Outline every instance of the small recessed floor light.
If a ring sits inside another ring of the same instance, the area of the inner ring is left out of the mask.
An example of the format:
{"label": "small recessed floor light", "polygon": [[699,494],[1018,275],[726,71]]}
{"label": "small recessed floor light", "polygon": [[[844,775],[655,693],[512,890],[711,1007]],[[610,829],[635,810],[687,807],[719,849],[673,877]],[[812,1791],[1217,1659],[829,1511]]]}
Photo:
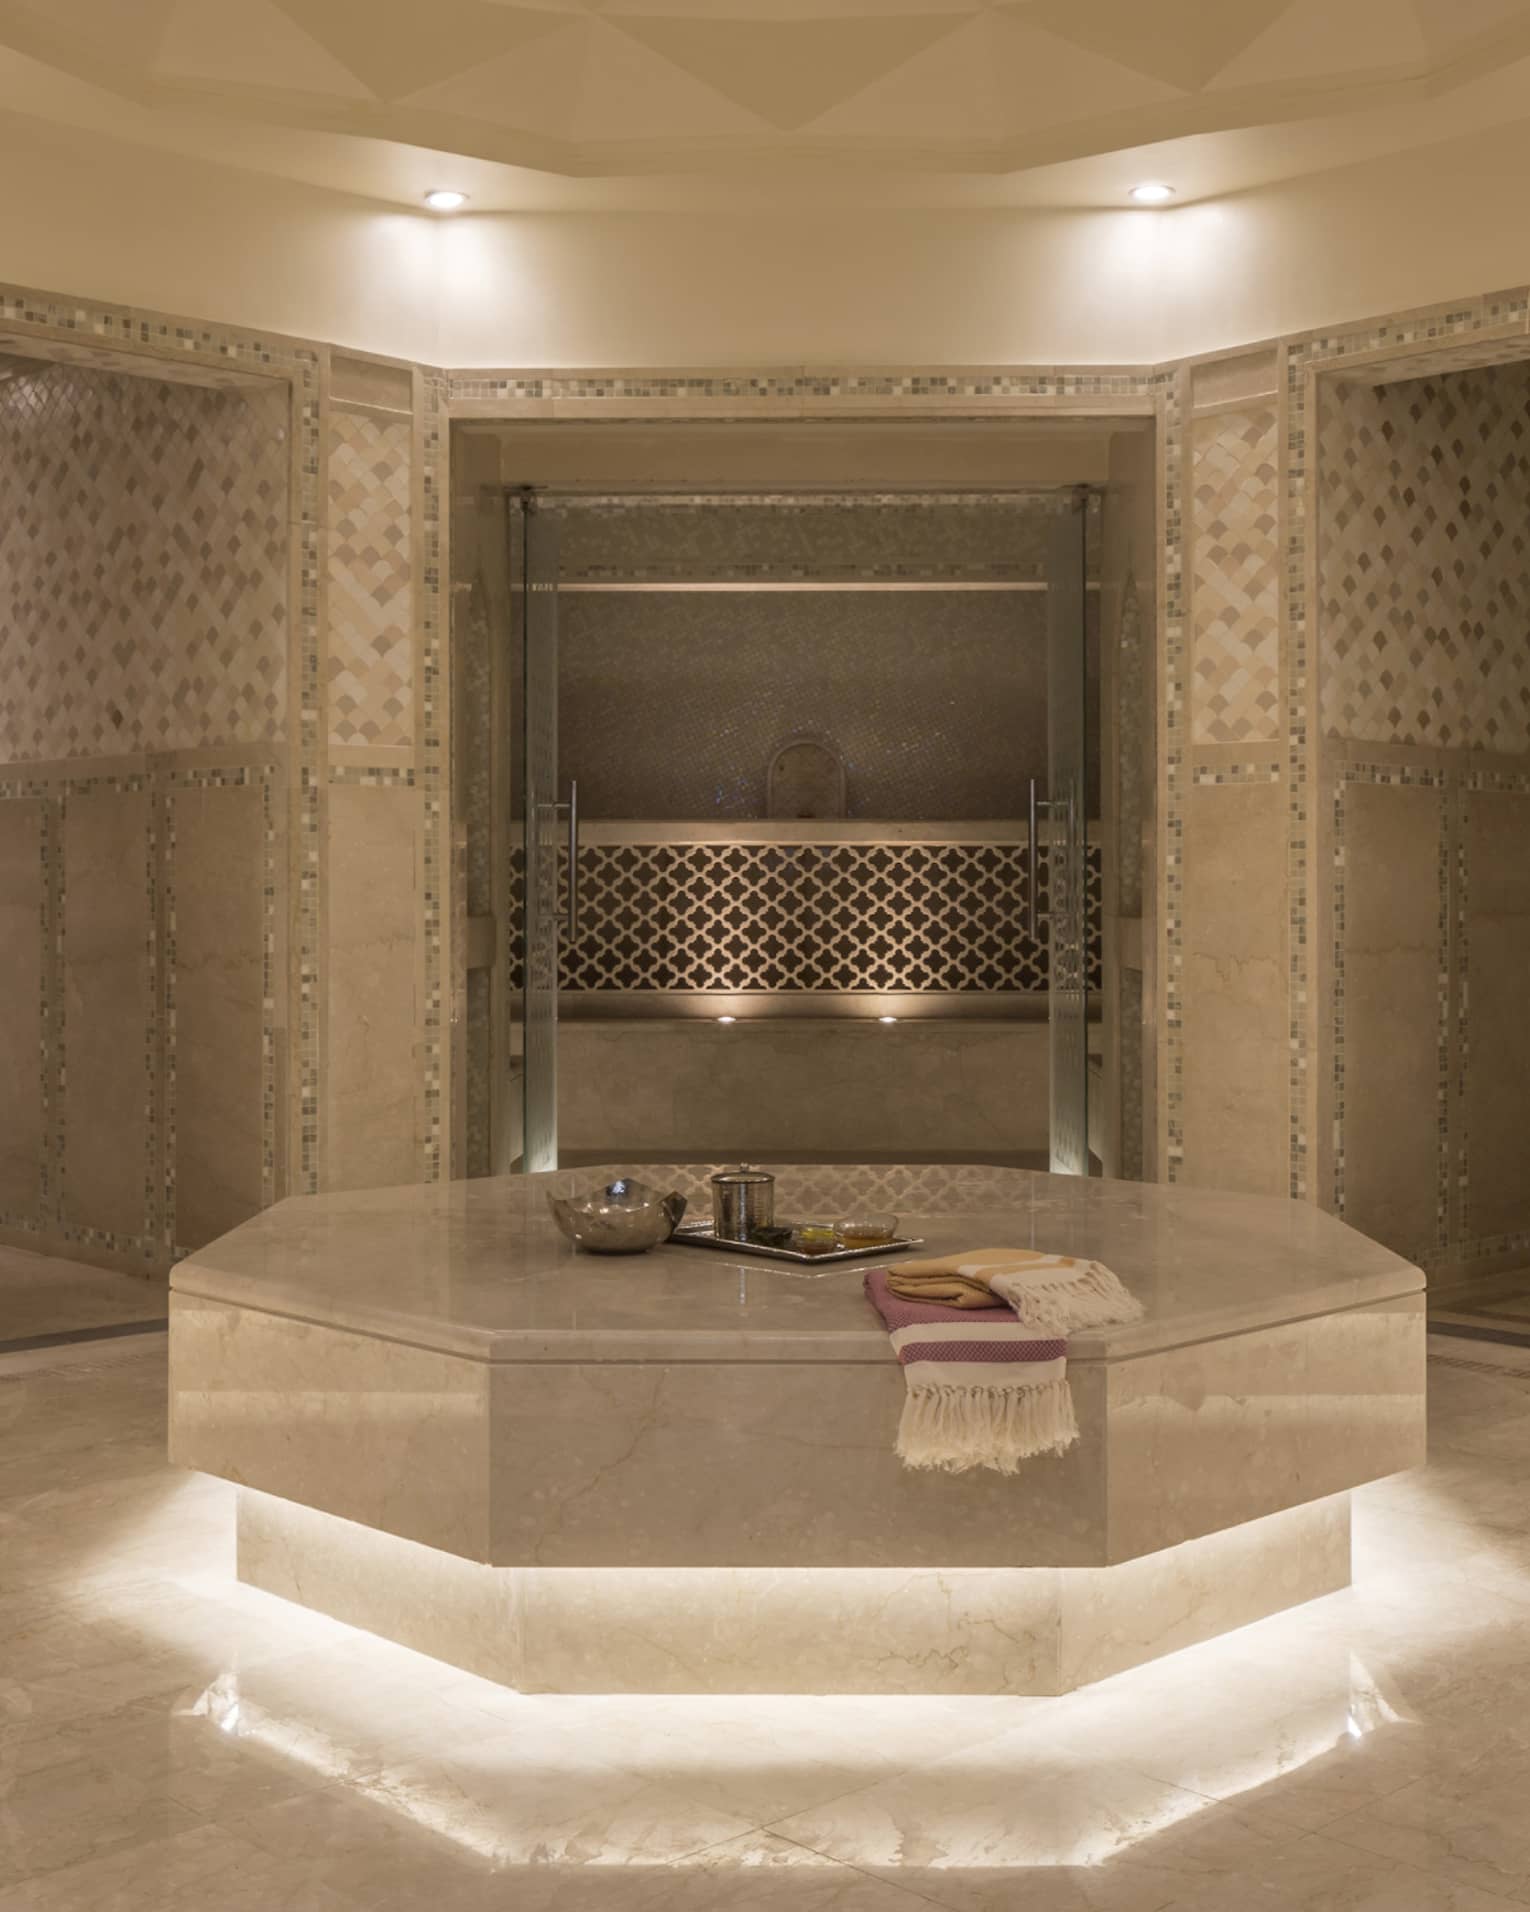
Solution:
{"label": "small recessed floor light", "polygon": [[1132,188],[1130,195],[1133,201],[1142,204],[1162,204],[1175,197],[1175,190],[1172,186],[1158,182],[1147,182]]}
{"label": "small recessed floor light", "polygon": [[429,209],[440,212],[451,212],[459,209],[467,202],[468,194],[455,189],[435,189],[425,193],[424,202]]}

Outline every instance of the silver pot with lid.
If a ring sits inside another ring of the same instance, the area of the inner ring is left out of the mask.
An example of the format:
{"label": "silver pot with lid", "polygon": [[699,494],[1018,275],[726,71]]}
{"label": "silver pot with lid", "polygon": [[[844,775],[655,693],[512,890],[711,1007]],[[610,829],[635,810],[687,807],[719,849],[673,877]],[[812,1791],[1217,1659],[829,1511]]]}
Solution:
{"label": "silver pot with lid", "polygon": [[711,1176],[714,1233],[723,1240],[746,1241],[756,1229],[770,1227],[774,1221],[775,1175],[742,1163],[738,1168],[721,1170]]}

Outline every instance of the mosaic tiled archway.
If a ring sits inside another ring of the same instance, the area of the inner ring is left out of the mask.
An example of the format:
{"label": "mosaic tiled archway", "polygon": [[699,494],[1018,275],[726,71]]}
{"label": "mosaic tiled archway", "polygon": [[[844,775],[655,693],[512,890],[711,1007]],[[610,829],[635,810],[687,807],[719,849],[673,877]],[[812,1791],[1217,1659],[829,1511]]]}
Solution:
{"label": "mosaic tiled archway", "polygon": [[[1300,773],[1292,808],[1293,931],[1301,908],[1308,1078],[1304,1107],[1293,1097],[1293,1176],[1307,1194],[1451,1280],[1526,1253],[1530,1239],[1523,1217],[1509,1232],[1479,1195],[1471,1122],[1475,1076],[1492,1064],[1503,1043],[1475,1026],[1482,993],[1472,975],[1474,909],[1483,874],[1470,851],[1478,816],[1506,797],[1517,815],[1530,788],[1530,685],[1526,678],[1522,620],[1530,583],[1522,516],[1530,469],[1520,447],[1530,429],[1530,296],[1520,290],[1416,321],[1313,341],[1294,357],[1286,395],[1292,424],[1289,645],[1303,684]],[[1354,852],[1352,807],[1369,793],[1369,830],[1413,807],[1430,822],[1429,870],[1412,901],[1420,993],[1432,993],[1438,1013],[1419,1035],[1417,1100],[1434,1113],[1418,1146],[1419,1215],[1396,1220],[1356,1161],[1376,1163],[1378,1143],[1362,1098],[1365,1053],[1354,1059],[1354,1007],[1366,1007],[1366,981],[1357,986],[1348,923],[1357,887],[1374,895],[1385,877]]]}
{"label": "mosaic tiled archway", "polygon": [[[194,501],[182,532],[222,567],[203,587],[209,641],[180,684],[156,665],[146,696],[132,689],[132,655],[115,646],[111,669],[127,674],[116,735],[99,734],[94,695],[80,736],[45,755],[99,754],[193,748],[199,759],[166,770],[156,855],[170,854],[175,791],[242,788],[254,778],[264,793],[268,845],[285,844],[282,867],[268,866],[262,1022],[266,1057],[262,1118],[266,1196],[318,1188],[324,1172],[324,1021],[329,1006],[324,962],[327,787],[366,775],[419,794],[425,875],[421,926],[421,1041],[406,1036],[421,1073],[408,1172],[434,1176],[444,1161],[444,805],[441,776],[445,748],[437,592],[440,565],[443,384],[438,376],[403,367],[404,391],[414,395],[402,423],[372,424],[364,384],[370,361],[353,360],[350,402],[337,402],[333,354],[322,345],[7,288],[0,294],[0,349],[19,363],[55,364],[143,383],[276,397],[286,495],[274,509],[286,537],[287,592],[276,668],[241,677],[253,659],[222,634],[275,628],[270,617],[239,613],[227,594],[240,584],[238,537],[216,531],[217,498]],[[166,995],[161,1014],[171,1045],[165,1082],[150,1087],[147,1232],[120,1238],[74,1227],[63,1236],[152,1263],[174,1255],[173,1189],[154,1186],[173,1150],[174,1002]],[[357,725],[348,737],[328,674],[349,638],[357,604],[378,628],[360,633],[369,680],[350,701]],[[46,1189],[41,1211],[12,1218],[23,1233],[59,1234]],[[380,565],[408,582],[379,613],[375,590]],[[228,765],[199,762],[226,733],[234,753]],[[149,913],[175,907],[167,881]],[[236,714],[260,700],[255,731]],[[8,695],[7,710],[25,724],[27,706]],[[73,438],[60,456],[83,455]],[[238,756],[260,746],[261,763]],[[135,440],[141,460],[153,447]]]}

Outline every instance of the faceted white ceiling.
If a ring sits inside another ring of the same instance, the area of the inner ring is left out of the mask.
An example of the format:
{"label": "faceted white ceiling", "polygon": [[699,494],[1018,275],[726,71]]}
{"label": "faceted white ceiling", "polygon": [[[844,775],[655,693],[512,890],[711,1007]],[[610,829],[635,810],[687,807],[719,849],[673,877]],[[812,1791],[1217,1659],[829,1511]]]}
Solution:
{"label": "faceted white ceiling", "polygon": [[565,174],[613,177],[663,173],[768,174],[790,168],[1005,173],[1167,140],[1436,102],[1530,55],[1530,0],[523,0],[0,0],[0,46],[165,116],[190,109],[245,123],[353,135]]}

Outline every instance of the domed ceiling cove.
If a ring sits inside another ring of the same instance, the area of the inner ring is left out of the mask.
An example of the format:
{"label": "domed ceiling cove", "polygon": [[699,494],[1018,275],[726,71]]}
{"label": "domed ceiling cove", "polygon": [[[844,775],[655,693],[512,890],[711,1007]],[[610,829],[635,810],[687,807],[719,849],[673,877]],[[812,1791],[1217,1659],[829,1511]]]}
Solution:
{"label": "domed ceiling cove", "polygon": [[227,119],[377,139],[571,175],[778,171],[795,167],[1002,173],[1188,136],[1436,102],[1530,55],[1530,0],[938,0],[326,0],[0,0],[0,46],[145,110],[214,112]]}

